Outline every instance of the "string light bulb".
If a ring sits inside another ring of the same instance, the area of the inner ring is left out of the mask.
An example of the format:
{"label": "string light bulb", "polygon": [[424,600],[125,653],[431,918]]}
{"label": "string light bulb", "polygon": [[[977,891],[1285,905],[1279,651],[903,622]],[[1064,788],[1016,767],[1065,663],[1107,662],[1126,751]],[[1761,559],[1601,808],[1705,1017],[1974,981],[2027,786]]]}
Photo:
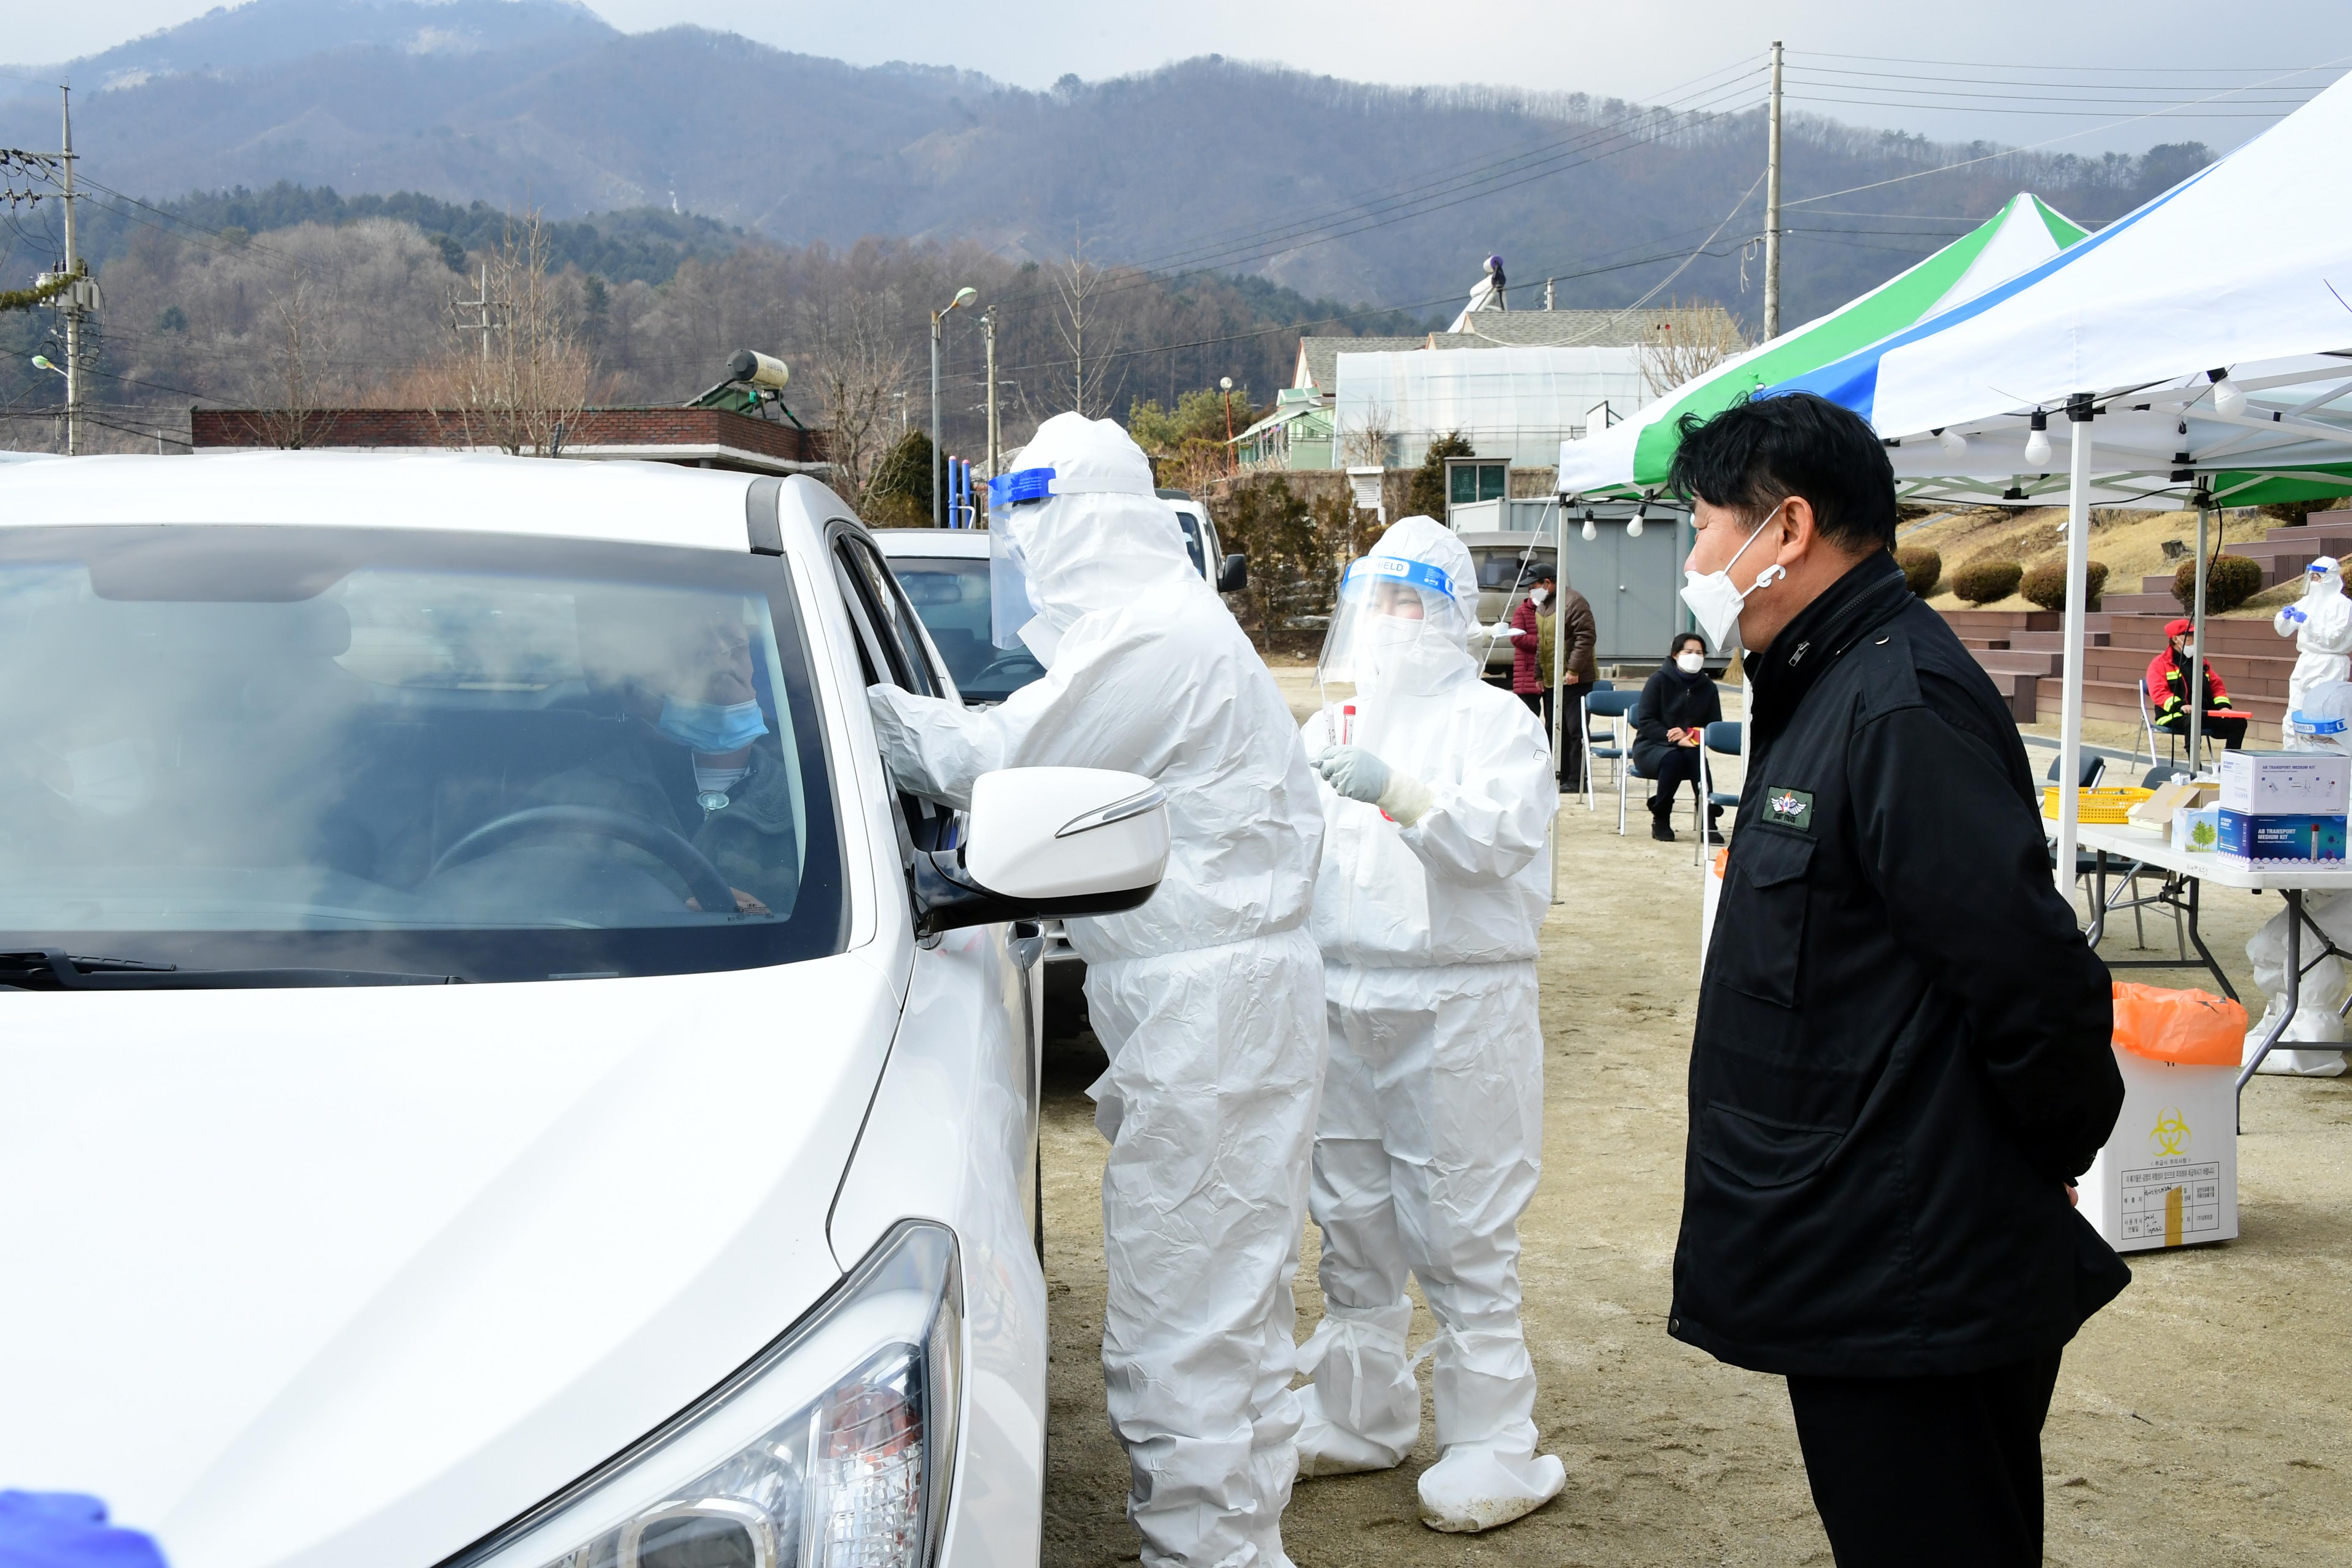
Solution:
{"label": "string light bulb", "polygon": [[1644,510],[1638,505],[1627,523],[1627,537],[1632,538],[1640,538],[1646,520]]}
{"label": "string light bulb", "polygon": [[1948,454],[1957,456],[1964,454],[1969,449],[1967,437],[1957,431],[1937,430],[1942,449]]}
{"label": "string light bulb", "polygon": [[2212,376],[2213,404],[2216,411],[2223,416],[2234,418],[2244,413],[2247,402],[2246,395],[2242,388],[2227,378],[2226,372],[2213,372]]}
{"label": "string light bulb", "polygon": [[2053,449],[2047,432],[2047,414],[2038,408],[2032,416],[2029,434],[2024,446],[2024,457],[2029,466],[2044,470],[2052,458]]}
{"label": "string light bulb", "polygon": [[1583,512],[1580,538],[1589,542],[1597,539],[1597,530],[1594,510],[1588,506]]}

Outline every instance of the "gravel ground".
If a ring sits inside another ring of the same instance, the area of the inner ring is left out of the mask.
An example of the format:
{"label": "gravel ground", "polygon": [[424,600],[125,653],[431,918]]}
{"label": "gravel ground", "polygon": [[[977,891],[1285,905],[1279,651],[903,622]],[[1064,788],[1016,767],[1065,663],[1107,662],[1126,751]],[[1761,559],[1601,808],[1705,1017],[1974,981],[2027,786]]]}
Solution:
{"label": "gravel ground", "polygon": [[[1302,1482],[1286,1521],[1286,1544],[1300,1568],[1436,1563],[1646,1564],[1830,1563],[1811,1510],[1781,1382],[1721,1365],[1664,1333],[1685,1134],[1683,1089],[1697,960],[1697,878],[1689,847],[1615,836],[1613,809],[1588,815],[1578,803],[1562,815],[1562,903],[1546,924],[1540,963],[1547,1047],[1545,1178],[1523,1226],[1528,1331],[1542,1383],[1537,1415],[1548,1447],[1567,1462],[1567,1491],[1537,1514],[1486,1537],[1441,1536],[1417,1522],[1413,1478],[1437,1457],[1429,1437],[1397,1472]],[[2045,1437],[2050,1562],[2065,1564],[2331,1564],[2352,1561],[2352,1370],[2336,1342],[2352,1289],[2352,1076],[2335,1080],[2258,1079],[2244,1098],[2239,1241],[2135,1258],[2136,1282],[2070,1348]],[[1137,1558],[1138,1540],[1123,1518],[1127,1467],[1107,1427],[1098,1356],[1103,1287],[1098,1190],[1103,1152],[1083,1089],[1099,1069],[1099,1047],[1084,1036],[1049,1047],[1044,1158],[1054,1345],[1045,1563],[1072,1568]],[[2242,944],[2279,900],[2219,892],[2209,900],[2204,930],[2242,993],[2252,993]],[[1310,1226],[1298,1293],[1301,1338],[1319,1315]],[[2141,978],[2188,985],[2197,976],[2151,972]],[[1420,1311],[1413,1342],[1434,1331]]]}

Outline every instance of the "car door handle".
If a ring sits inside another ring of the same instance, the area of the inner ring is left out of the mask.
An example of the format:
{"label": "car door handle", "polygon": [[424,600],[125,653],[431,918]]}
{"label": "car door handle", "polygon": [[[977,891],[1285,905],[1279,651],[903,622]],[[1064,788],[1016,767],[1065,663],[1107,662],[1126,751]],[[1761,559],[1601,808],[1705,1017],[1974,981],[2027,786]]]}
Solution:
{"label": "car door handle", "polygon": [[1045,938],[1041,925],[1037,921],[1022,921],[1013,922],[1008,931],[1007,948],[1018,966],[1024,970],[1034,965],[1042,955],[1045,943]]}

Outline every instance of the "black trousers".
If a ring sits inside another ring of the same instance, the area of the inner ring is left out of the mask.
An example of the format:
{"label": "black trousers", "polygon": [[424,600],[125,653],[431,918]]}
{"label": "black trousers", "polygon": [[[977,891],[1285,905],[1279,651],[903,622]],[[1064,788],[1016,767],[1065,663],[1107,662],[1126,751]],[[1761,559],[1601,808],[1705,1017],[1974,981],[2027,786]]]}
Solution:
{"label": "black trousers", "polygon": [[1700,792],[1700,758],[1697,747],[1668,746],[1643,765],[1644,774],[1652,780],[1652,812],[1669,814],[1681,784],[1687,783],[1695,798]]}
{"label": "black trousers", "polygon": [[2059,1351],[1962,1377],[1882,1378],[1789,1377],[1789,1393],[1813,1497],[1840,1568],[2036,1568],[2042,1562],[2043,1501],[2040,1441],[2059,1368]]}
{"label": "black trousers", "polygon": [[[2200,726],[2203,735],[2222,742],[2226,750],[2242,750],[2249,721],[2243,718],[2227,718],[2206,715]],[[2186,737],[2188,728],[2185,721],[2178,725],[2164,723],[2156,726],[2159,732]]]}
{"label": "black trousers", "polygon": [[[1583,740],[1580,724],[1581,700],[1576,688],[1569,688],[1570,700],[1566,724],[1560,734],[1560,767],[1558,774],[1562,789],[1571,791],[1581,788],[1580,768]],[[1552,701],[1550,694],[1544,692],[1515,693],[1539,719],[1549,738],[1552,723]]]}

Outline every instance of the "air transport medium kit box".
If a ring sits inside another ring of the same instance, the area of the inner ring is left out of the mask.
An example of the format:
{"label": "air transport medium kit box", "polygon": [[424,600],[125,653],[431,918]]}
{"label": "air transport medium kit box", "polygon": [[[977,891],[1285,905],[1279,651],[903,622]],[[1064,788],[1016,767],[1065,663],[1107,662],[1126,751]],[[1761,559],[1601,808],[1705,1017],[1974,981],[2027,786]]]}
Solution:
{"label": "air transport medium kit box", "polygon": [[2222,807],[2217,811],[2218,853],[2233,859],[2258,865],[2340,863],[2346,859],[2347,818],[2343,816],[2252,815]]}
{"label": "air transport medium kit box", "polygon": [[2126,1100],[2109,1142],[2078,1184],[2083,1213],[2118,1252],[2231,1239],[2238,1236],[2235,1068],[2162,1062],[2117,1048],[2115,1054],[2126,1088]]}
{"label": "air transport medium kit box", "polygon": [[2352,758],[2337,752],[2225,751],[2219,766],[2220,791],[2217,805],[2224,810],[2262,816],[2344,816],[2347,810],[2347,795],[2352,795]]}

